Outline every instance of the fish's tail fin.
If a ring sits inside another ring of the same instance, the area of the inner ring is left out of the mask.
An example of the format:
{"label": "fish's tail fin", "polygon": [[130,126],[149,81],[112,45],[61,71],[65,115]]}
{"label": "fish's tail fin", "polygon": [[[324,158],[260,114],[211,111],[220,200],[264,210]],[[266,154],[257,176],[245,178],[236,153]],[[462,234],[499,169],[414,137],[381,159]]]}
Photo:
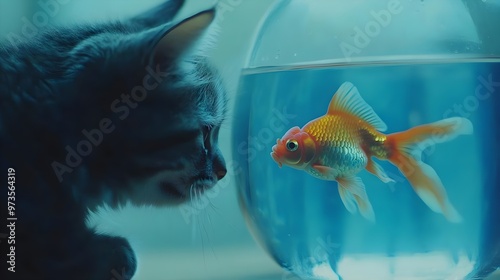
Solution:
{"label": "fish's tail fin", "polygon": [[445,119],[431,124],[418,126],[405,131],[388,135],[386,144],[390,154],[388,160],[400,170],[409,181],[414,190],[429,208],[438,213],[442,213],[450,222],[461,222],[461,216],[452,205],[449,201],[445,190],[439,177],[433,168],[421,161],[421,153],[427,147],[434,144],[448,141],[453,139],[459,135],[472,134],[473,130],[472,124],[468,119],[457,117]]}

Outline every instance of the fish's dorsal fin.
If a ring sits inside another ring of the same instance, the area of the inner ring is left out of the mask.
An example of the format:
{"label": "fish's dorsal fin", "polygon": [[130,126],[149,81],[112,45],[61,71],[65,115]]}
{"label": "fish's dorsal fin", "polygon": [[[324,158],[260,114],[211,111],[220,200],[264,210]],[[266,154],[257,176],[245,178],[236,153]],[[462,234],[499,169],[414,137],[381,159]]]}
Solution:
{"label": "fish's dorsal fin", "polygon": [[382,120],[375,112],[372,107],[365,102],[360,95],[356,87],[352,83],[348,82],[344,82],[337,91],[334,95],[329,105],[328,109],[327,114],[333,114],[336,112],[345,112],[356,116],[365,121],[374,127],[377,131],[383,131],[387,130],[387,126]]}

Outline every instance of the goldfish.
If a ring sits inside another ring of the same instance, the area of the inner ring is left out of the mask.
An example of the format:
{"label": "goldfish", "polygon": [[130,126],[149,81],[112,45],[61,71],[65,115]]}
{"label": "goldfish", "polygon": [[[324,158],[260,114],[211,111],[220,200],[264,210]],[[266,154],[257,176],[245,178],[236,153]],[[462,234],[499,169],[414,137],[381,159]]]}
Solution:
{"label": "goldfish", "polygon": [[345,82],[339,88],[330,101],[326,114],[310,121],[301,128],[297,126],[290,128],[281,139],[277,139],[270,155],[280,168],[284,165],[304,171],[317,178],[337,182],[339,195],[346,209],[353,214],[358,210],[365,219],[375,222],[375,215],[362,180],[356,174],[365,169],[385,183],[394,182],[374,159],[385,160],[396,166],[409,182],[415,192],[428,207],[435,212],[443,214],[445,218],[451,222],[459,222],[463,219],[450,201],[441,180],[434,169],[422,161],[421,154],[426,147],[451,140],[460,135],[473,134],[473,125],[468,119],[457,117],[448,118],[432,123],[413,127],[405,131],[388,134],[381,133],[387,130],[387,126],[371,107],[363,100],[356,87],[351,82]]}

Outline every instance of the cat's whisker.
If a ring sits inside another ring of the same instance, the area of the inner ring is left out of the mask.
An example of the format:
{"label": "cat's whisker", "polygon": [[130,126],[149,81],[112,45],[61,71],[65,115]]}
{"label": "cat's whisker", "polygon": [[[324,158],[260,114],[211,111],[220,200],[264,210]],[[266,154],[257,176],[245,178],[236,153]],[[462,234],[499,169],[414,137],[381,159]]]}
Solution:
{"label": "cat's whisker", "polygon": [[[204,222],[205,219],[201,221],[201,226],[203,229],[204,234],[210,246],[210,249],[213,255],[216,256],[213,245],[211,242],[209,231],[208,231],[206,226]],[[208,213],[205,213],[204,216],[207,217]],[[202,235],[202,240],[204,240],[203,236]],[[204,253],[204,258],[205,256],[205,251]],[[207,219],[210,221],[210,218]]]}
{"label": "cat's whisker", "polygon": [[217,207],[214,203],[210,201],[210,209],[214,211],[212,212],[216,214],[225,221],[229,221],[228,225],[233,227],[233,228],[237,227],[231,221],[231,220],[226,217],[223,212],[220,211],[219,207]]}
{"label": "cat's whisker", "polygon": [[196,190],[194,184],[191,184],[190,189],[190,204],[193,206],[191,207],[197,208],[197,207]]}
{"label": "cat's whisker", "polygon": [[211,200],[210,203],[210,207],[214,212],[222,217],[222,215],[220,211],[218,210],[220,210]]}
{"label": "cat's whisker", "polygon": [[193,196],[192,194],[193,190],[193,186],[192,183],[189,189],[189,194],[190,204],[192,205],[193,200]]}
{"label": "cat's whisker", "polygon": [[207,205],[211,208],[207,208],[207,210],[213,210],[214,212],[215,213],[220,217],[224,218],[224,216],[220,211],[220,210],[211,200],[207,198],[208,199],[208,203],[210,203]]}
{"label": "cat's whisker", "polygon": [[[206,215],[208,222],[208,226],[213,234],[214,230],[214,228],[213,223],[211,218],[210,213],[209,211],[206,211]],[[215,257],[215,254],[213,244],[212,244],[208,234],[207,232],[207,237],[211,246],[212,253],[213,253]]]}
{"label": "cat's whisker", "polygon": [[205,216],[205,220],[208,221],[208,225],[210,226],[214,225],[212,223],[212,218],[211,220],[210,213],[207,211],[206,210]]}
{"label": "cat's whisker", "polygon": [[[213,211],[217,216],[222,217],[223,217],[219,211],[218,213],[217,207],[216,209],[214,205],[210,200],[209,206],[210,206],[207,210],[207,214],[210,215],[210,212]],[[211,219],[209,222],[211,223]]]}
{"label": "cat's whisker", "polygon": [[198,209],[198,210],[202,210],[201,207],[202,209],[201,204],[201,199],[199,191],[199,189],[195,189],[195,193],[196,201]]}
{"label": "cat's whisker", "polygon": [[[198,232],[200,236],[201,241],[203,258],[204,262],[205,269],[207,269],[206,259],[205,250],[204,240],[202,228],[202,224],[203,224],[199,216],[197,215],[195,215],[196,224],[198,225]],[[195,195],[197,198],[197,190],[194,190]]]}
{"label": "cat's whisker", "polygon": [[[215,250],[214,252],[214,247],[211,241],[209,231],[207,228],[208,227],[210,228],[212,233],[213,233],[213,225],[212,220],[210,216],[210,212],[208,211],[203,211],[203,215],[202,226],[205,233],[205,235],[209,243],[212,253],[216,258]],[[204,208],[208,208],[206,206],[212,205],[212,202],[209,197],[205,195],[204,199],[208,200],[207,201]],[[200,192],[200,197],[205,194],[205,193],[208,188],[208,186],[204,185],[203,190],[199,190]],[[208,220],[208,226],[205,225],[205,220]],[[207,210],[209,209],[205,209],[203,210]]]}
{"label": "cat's whisker", "polygon": [[[213,206],[213,204],[209,197],[205,195],[205,196],[207,200],[207,206]],[[210,220],[210,215],[209,211],[206,211],[207,217],[210,225],[212,225],[211,218]],[[203,191],[205,194],[208,188],[207,186],[203,186]]]}

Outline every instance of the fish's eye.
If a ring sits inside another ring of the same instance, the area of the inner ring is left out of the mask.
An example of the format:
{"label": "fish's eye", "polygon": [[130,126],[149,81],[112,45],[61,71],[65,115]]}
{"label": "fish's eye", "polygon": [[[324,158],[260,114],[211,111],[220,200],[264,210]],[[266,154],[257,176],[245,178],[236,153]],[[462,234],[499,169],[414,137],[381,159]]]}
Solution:
{"label": "fish's eye", "polygon": [[286,145],[287,150],[292,152],[297,150],[298,148],[298,142],[295,140],[287,140]]}

